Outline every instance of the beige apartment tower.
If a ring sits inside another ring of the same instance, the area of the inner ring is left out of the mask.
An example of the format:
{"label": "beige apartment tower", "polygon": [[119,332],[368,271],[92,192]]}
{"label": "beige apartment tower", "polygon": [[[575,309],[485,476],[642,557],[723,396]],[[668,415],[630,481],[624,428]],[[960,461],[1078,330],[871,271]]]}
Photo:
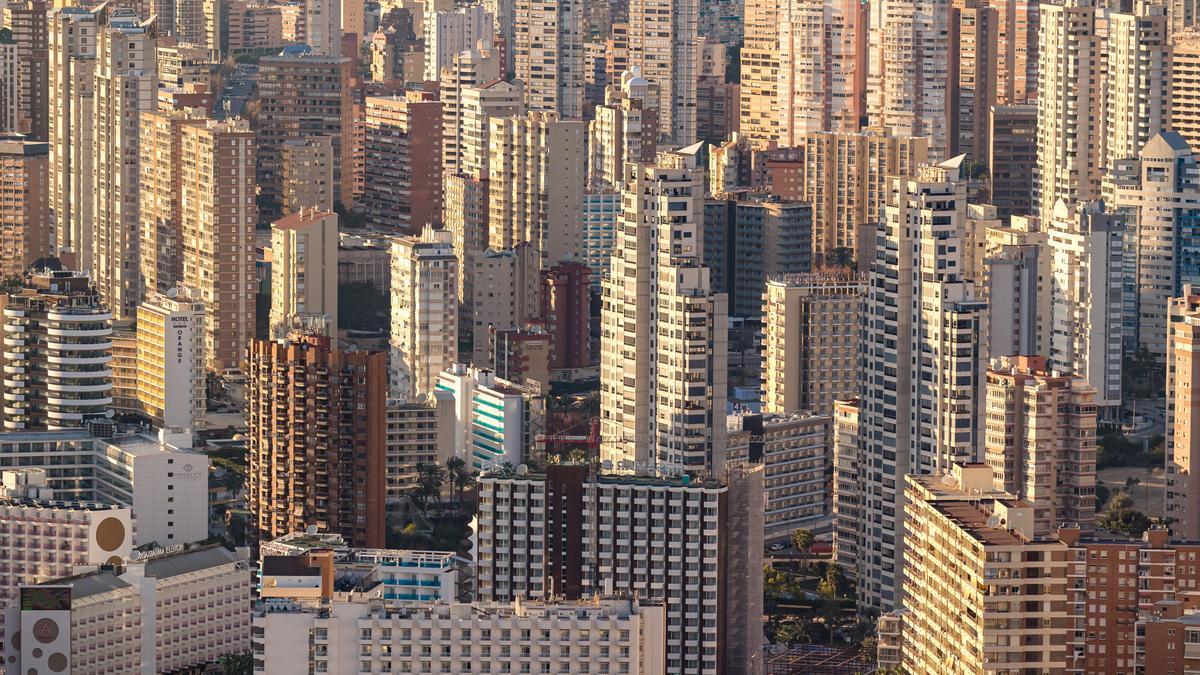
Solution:
{"label": "beige apartment tower", "polygon": [[390,391],[392,397],[412,402],[420,395],[433,392],[438,374],[457,361],[458,329],[457,285],[459,261],[451,244],[449,233],[426,228],[420,236],[397,237],[392,241],[391,258],[391,324]]}
{"label": "beige apartment tower", "polygon": [[1167,374],[1167,423],[1166,446],[1167,480],[1166,495],[1167,499],[1166,516],[1173,521],[1173,529],[1178,536],[1189,540],[1200,538],[1200,479],[1193,479],[1193,473],[1200,470],[1200,385],[1200,308],[1200,293],[1189,285],[1184,287],[1182,296],[1171,300],[1170,311]]}
{"label": "beige apartment tower", "polygon": [[140,226],[139,263],[140,286],[143,296],[167,292],[182,280],[182,198],[181,176],[183,171],[182,152],[182,127],[186,125],[204,125],[204,118],[186,110],[143,112],[140,121],[139,173],[140,177],[138,218]]}
{"label": "beige apartment tower", "polygon": [[676,146],[688,145],[697,141],[697,98],[700,69],[700,52],[698,26],[699,0],[632,0],[629,4],[628,45],[629,67],[640,67],[643,77],[659,86],[659,99],[656,106],[660,115],[660,134]]}
{"label": "beige apartment tower", "polygon": [[541,0],[514,0],[514,40],[507,45],[512,52],[516,79],[525,83],[526,103],[530,111],[555,113],[563,119],[582,119],[584,115],[584,7],[588,0],[556,0],[552,3]]}
{"label": "beige apartment tower", "polygon": [[804,410],[819,415],[832,415],[835,402],[855,397],[858,392],[858,336],[866,285],[865,276],[841,269],[830,269],[809,274],[778,277],[767,281],[763,310],[764,351],[763,378],[763,412],[785,415]]}
{"label": "beige apartment tower", "polygon": [[206,408],[205,309],[204,304],[191,298],[187,289],[172,289],[166,294],[153,293],[138,306],[136,336],[136,396],[140,410],[150,417],[156,427],[177,429],[203,429]]}
{"label": "beige apartment tower", "polygon": [[1200,149],[1200,30],[1192,29],[1172,35],[1170,71],[1171,79],[1169,112],[1170,124],[1169,128],[1183,136],[1191,147]]}
{"label": "beige apartment tower", "polygon": [[92,174],[92,147],[94,143],[94,76],[97,16],[89,10],[78,7],[68,7],[54,11],[50,18],[49,43],[50,122],[49,129],[50,152],[49,207],[54,236],[53,252],[72,251],[78,256],[77,267],[90,270],[90,248],[83,245],[92,240],[92,187],[89,179]]}
{"label": "beige apartment tower", "polygon": [[282,187],[281,202],[283,214],[288,215],[307,209],[328,212],[333,210],[337,187],[334,182],[334,146],[332,137],[325,135],[311,135],[307,137],[287,140],[280,145],[280,166]]}
{"label": "beige apartment tower", "polygon": [[272,223],[271,307],[269,321],[269,332],[275,338],[282,338],[297,328],[309,327],[336,338],[338,329],[337,284],[338,219],[336,213],[310,210],[302,210]]}
{"label": "beige apartment tower", "polygon": [[1096,417],[1095,390],[1081,377],[1048,371],[1045,358],[1038,356],[1012,356],[994,360],[986,375],[985,461],[992,469],[994,489],[1011,493],[1028,502],[1033,509],[1034,535],[1049,536],[1063,523],[1075,524],[1086,536],[1094,530],[1095,512]]}
{"label": "beige apartment tower", "polygon": [[805,134],[822,131],[855,132],[859,130],[862,118],[866,116],[867,16],[866,5],[855,0],[780,0],[776,14],[778,37],[778,62],[775,106],[779,129],[777,137],[781,146],[792,147]]}
{"label": "beige apartment tower", "polygon": [[28,264],[47,255],[50,251],[49,202],[48,178],[49,168],[48,143],[23,140],[21,136],[7,137],[0,135],[0,275],[7,277],[20,275]]}
{"label": "beige apartment tower", "polygon": [[247,344],[254,335],[255,315],[254,231],[257,219],[254,182],[255,134],[242,119],[226,122],[206,121],[203,125],[185,126],[182,131],[181,152],[183,167],[181,172],[183,284],[196,292],[206,308],[205,351],[208,370],[219,371],[240,370]]}

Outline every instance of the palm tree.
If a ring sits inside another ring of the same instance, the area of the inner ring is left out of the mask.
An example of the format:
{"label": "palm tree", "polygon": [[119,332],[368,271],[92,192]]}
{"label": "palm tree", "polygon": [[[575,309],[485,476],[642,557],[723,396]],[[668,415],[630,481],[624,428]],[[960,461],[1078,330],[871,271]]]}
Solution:
{"label": "palm tree", "polygon": [[791,541],[794,546],[801,554],[803,561],[803,569],[808,570],[808,560],[812,547],[815,542],[815,537],[812,532],[806,529],[795,529],[791,535]]}
{"label": "palm tree", "polygon": [[446,462],[445,469],[450,481],[452,494],[452,499],[456,502],[460,501],[461,497],[462,491],[470,481],[470,474],[467,468],[466,463],[462,458],[455,457],[450,459]]}
{"label": "palm tree", "polygon": [[419,462],[415,467],[418,475],[415,496],[423,508],[427,507],[431,498],[436,500],[440,495],[444,479],[442,467],[434,463]]}

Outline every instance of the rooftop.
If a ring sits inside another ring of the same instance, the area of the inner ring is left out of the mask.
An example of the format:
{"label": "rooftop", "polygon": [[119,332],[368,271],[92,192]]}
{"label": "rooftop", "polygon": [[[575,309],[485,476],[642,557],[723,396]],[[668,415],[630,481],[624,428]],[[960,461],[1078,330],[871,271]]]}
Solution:
{"label": "rooftop", "polygon": [[71,597],[75,599],[106,593],[124,588],[128,588],[132,585],[120,578],[112,568],[103,568],[99,570],[75,576],[46,581],[37,585],[62,586],[68,586],[72,588]]}
{"label": "rooftop", "polygon": [[175,452],[199,455],[203,454],[189,449],[180,448],[161,442],[157,439],[144,434],[128,434],[126,435],[116,436],[110,439],[97,439],[109,446],[114,447],[134,457],[153,455],[163,452]]}
{"label": "rooftop", "polygon": [[182,575],[240,561],[236,554],[220,545],[215,544],[210,546],[185,550],[181,552],[153,558],[145,561],[145,576],[155,578],[165,578]]}

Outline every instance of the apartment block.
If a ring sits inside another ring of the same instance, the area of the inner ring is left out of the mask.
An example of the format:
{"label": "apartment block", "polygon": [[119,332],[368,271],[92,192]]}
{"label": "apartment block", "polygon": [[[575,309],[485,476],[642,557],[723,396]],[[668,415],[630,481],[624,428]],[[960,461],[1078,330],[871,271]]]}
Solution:
{"label": "apartment block", "polygon": [[387,355],[382,352],[355,352],[336,349],[327,336],[296,333],[280,342],[254,340],[249,347],[248,391],[249,457],[248,503],[254,516],[254,535],[261,541],[315,525],[323,531],[339,533],[354,545],[381,546],[385,536],[387,377]]}
{"label": "apartment block", "polygon": [[367,97],[365,102],[366,118],[366,176],[363,211],[371,224],[395,228],[413,235],[428,225],[437,226],[442,223],[442,168],[443,104],[430,94],[409,91],[405,97]]}
{"label": "apartment block", "polygon": [[1189,284],[1184,287],[1181,297],[1172,298],[1169,306],[1166,402],[1166,515],[1173,523],[1176,532],[1189,539],[1200,539],[1200,487],[1192,479],[1194,464],[1200,461],[1200,410],[1194,405],[1193,382],[1200,382],[1200,360],[1193,358],[1193,347],[1200,338],[1200,296]]}
{"label": "apartment block", "polygon": [[447,233],[426,228],[420,237],[398,237],[392,241],[390,356],[390,392],[393,397],[410,400],[433,390],[438,375],[458,359],[458,260]]}
{"label": "apartment block", "polygon": [[393,399],[387,401],[386,445],[387,501],[391,503],[402,501],[417,486],[418,478],[417,465],[422,463],[443,466],[456,454],[452,445],[454,424],[452,403],[449,398],[435,392],[421,401],[409,402]]}
{"label": "apartment block", "polygon": [[93,219],[92,186],[90,178],[93,172],[91,150],[95,143],[94,130],[94,78],[97,16],[86,8],[67,7],[56,11],[50,19],[49,47],[50,119],[54,120],[49,129],[50,155],[50,211],[55,237],[54,253],[65,250],[76,252],[80,268],[90,268]]}
{"label": "apartment block", "polygon": [[14,0],[3,8],[4,22],[9,29],[14,43],[17,69],[17,125],[1,130],[17,132],[28,137],[32,141],[47,141],[50,126],[48,94],[49,41],[47,14],[53,7],[44,0]]}
{"label": "apartment block", "polygon": [[174,289],[166,294],[152,294],[138,306],[136,329],[136,395],[139,411],[148,416],[157,428],[201,430],[204,426],[207,397],[207,385],[204,331],[206,310],[203,303],[193,299],[188,293]]}
{"label": "apartment block", "polygon": [[545,409],[541,394],[530,388],[497,378],[493,371],[458,364],[454,364],[438,375],[436,389],[437,394],[444,392],[453,397],[454,423],[452,433],[455,455],[474,470],[485,470],[506,465],[514,467],[522,463],[537,434],[544,431]]}
{"label": "apartment block", "polygon": [[625,162],[651,162],[655,158],[658,136],[658,111],[653,106],[657,99],[658,86],[642,77],[637,68],[620,73],[619,80],[606,88],[603,105],[596,106],[594,117],[588,124],[588,188],[593,191],[620,190],[622,181],[623,169]]}
{"label": "apartment block", "polygon": [[48,255],[51,250],[51,235],[49,209],[49,145],[45,142],[27,141],[18,136],[0,137],[0,274],[7,276],[19,276],[29,264]]}
{"label": "apartment block", "polygon": [[284,337],[297,325],[320,325],[325,335],[336,336],[338,329],[338,217],[335,213],[302,210],[271,223],[271,308],[268,327],[271,335],[276,338]]}
{"label": "apartment block", "polygon": [[18,101],[19,93],[19,70],[17,44],[9,34],[0,39],[0,74],[2,78],[0,86],[0,129],[9,130],[16,129],[18,125],[19,105]]}
{"label": "apartment block", "polygon": [[832,485],[833,549],[834,561],[852,577],[857,575],[862,525],[862,510],[863,496],[859,478],[865,471],[859,460],[859,398],[835,402],[832,430],[832,464],[833,472]]}
{"label": "apartment block", "polygon": [[1063,523],[1071,523],[1087,537],[1093,532],[1096,512],[1095,498],[1096,422],[1095,391],[1082,377],[1048,372],[1045,357],[1018,356],[994,360],[987,371],[987,382],[984,458],[993,471],[994,489],[1015,495],[1032,507],[1033,529],[1029,535],[1047,536]]}
{"label": "apartment block", "polygon": [[703,266],[703,172],[691,147],[671,154],[663,154],[655,165],[627,164],[622,213],[609,274],[602,283],[601,344],[600,360],[602,461],[635,466],[647,472],[719,472],[724,454],[727,330],[727,296],[713,291],[709,269]]}
{"label": "apartment block", "polygon": [[139,282],[142,294],[164,293],[181,282],[183,265],[182,202],[182,126],[203,124],[205,119],[186,111],[147,111],[140,114],[138,215],[139,223]]}
{"label": "apartment block", "polygon": [[102,674],[116,672],[150,674],[195,668],[250,649],[250,598],[254,578],[247,563],[220,545],[154,553],[122,564],[22,587],[20,609],[6,609],[6,621],[29,635],[56,636],[37,640],[45,649],[32,647],[29,639],[6,650],[6,662],[20,669]]}
{"label": "apartment block", "polygon": [[113,313],[100,301],[98,293],[87,277],[71,272],[42,272],[29,275],[23,287],[7,294],[3,306],[5,346],[4,355],[4,426],[6,430],[51,430],[81,427],[87,420],[111,417],[112,392],[111,343]]}
{"label": "apartment block", "polygon": [[1171,96],[1170,51],[1167,10],[1165,6],[1142,1],[1134,3],[1124,11],[1110,13],[1107,18],[1107,31],[1104,55],[1106,69],[1104,162],[1102,169],[1106,172],[1112,171],[1116,161],[1139,156],[1143,148],[1152,137],[1168,128]]}
{"label": "apartment block", "polygon": [[487,363],[492,331],[519,328],[540,314],[540,262],[537,249],[529,242],[523,242],[510,249],[497,250],[489,249],[474,258],[472,296],[469,300],[470,324],[461,326],[459,338],[463,342],[470,341],[472,362],[478,364]]}
{"label": "apartment block", "polygon": [[667,672],[715,673],[755,667],[761,648],[760,574],[762,562],[761,520],[754,522],[755,513],[762,513],[762,469],[733,472],[728,485],[712,481],[662,480],[642,477],[592,476],[580,465],[551,465],[545,474],[490,474],[480,478],[476,549],[478,564],[477,598],[490,602],[510,602],[519,597],[535,600],[553,595],[573,601],[599,591],[633,595],[665,604]]}
{"label": "apartment block", "polygon": [[541,272],[540,305],[539,315],[544,322],[546,330],[551,336],[551,350],[549,356],[549,368],[556,370],[571,370],[592,366],[590,343],[591,305],[591,268],[578,262],[564,262]]}
{"label": "apartment block", "polygon": [[437,82],[444,68],[452,64],[454,57],[461,52],[474,49],[491,50],[495,17],[480,4],[455,8],[447,5],[445,10],[432,8],[424,13],[423,36],[426,48],[424,80]]}
{"label": "apartment block", "polygon": [[692,0],[672,0],[662,3],[633,0],[629,4],[627,29],[628,49],[628,67],[639,67],[644,78],[659,84],[658,99],[654,106],[659,112],[659,128],[661,136],[677,147],[693,143],[698,139],[696,112],[698,104],[698,79],[701,72],[699,38],[697,28],[699,3]]}
{"label": "apartment block", "polygon": [[489,330],[490,335],[487,367],[491,368],[499,378],[530,387],[539,387],[541,391],[549,391],[551,376],[552,337],[538,323],[531,323],[523,329]]}
{"label": "apartment block", "polygon": [[471,49],[457,53],[450,65],[442,73],[439,83],[439,96],[443,109],[442,170],[446,177],[463,172],[460,163],[462,136],[462,98],[465,88],[484,86],[501,80],[501,62],[498,54]]}
{"label": "apartment block", "polygon": [[507,43],[511,46],[515,77],[525,83],[527,107],[530,111],[555,113],[563,119],[580,119],[584,117],[584,0],[567,0],[549,3],[538,0],[513,0],[513,39]]}
{"label": "apartment block", "polygon": [[1200,30],[1191,29],[1178,32],[1172,31],[1170,53],[1170,78],[1169,129],[1180,134],[1191,147],[1200,147],[1200,60]]}
{"label": "apartment block", "polygon": [[333,169],[335,163],[333,137],[325,135],[314,135],[285,141],[280,146],[280,170],[282,189],[281,201],[282,213],[288,215],[307,209],[332,212],[338,187],[334,184]]}
{"label": "apartment block", "polygon": [[828,416],[799,413],[784,415],[742,413],[729,415],[727,465],[762,465],[766,492],[763,529],[764,542],[787,541],[795,529],[814,529],[827,525],[832,512],[832,499],[829,467],[832,418]]}
{"label": "apartment block", "polygon": [[1037,161],[1037,107],[1030,104],[993,105],[988,114],[989,131],[986,158],[991,184],[991,203],[997,207],[998,214],[1003,220],[1015,215],[1033,214],[1035,210],[1032,197],[1033,181],[1033,171]]}
{"label": "apartment block", "polygon": [[767,281],[762,311],[764,339],[763,360],[763,411],[784,415],[803,410],[822,415],[832,414],[835,402],[857,396],[859,383],[858,370],[859,336],[866,285],[865,276],[848,271],[830,270],[806,275],[793,275],[775,278]]}

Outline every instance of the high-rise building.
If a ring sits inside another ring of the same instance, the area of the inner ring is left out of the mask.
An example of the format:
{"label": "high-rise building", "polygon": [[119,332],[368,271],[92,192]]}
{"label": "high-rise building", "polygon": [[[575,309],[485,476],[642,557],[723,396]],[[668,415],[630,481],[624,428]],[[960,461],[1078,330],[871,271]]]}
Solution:
{"label": "high-rise building", "polygon": [[138,263],[140,288],[143,296],[166,292],[177,285],[182,279],[182,170],[182,125],[204,125],[204,118],[186,111],[150,111],[142,113],[139,143],[139,210],[140,234]]}
{"label": "high-rise building", "polygon": [[366,122],[366,177],[363,209],[369,223],[400,229],[412,235],[427,226],[439,226],[442,221],[442,168],[443,104],[427,93],[409,91],[405,97],[368,97],[365,102]]}
{"label": "high-rise building", "polygon": [[1062,375],[1048,371],[1045,358],[1039,355],[995,358],[987,371],[984,458],[992,470],[994,489],[1010,493],[1029,503],[1032,509],[1033,529],[1028,535],[1048,536],[1062,523],[1071,523],[1087,536],[1093,532],[1096,515],[1095,495],[1096,427],[1095,390],[1077,375]]}
{"label": "high-rise building", "polygon": [[297,325],[312,325],[326,335],[336,338],[338,329],[337,259],[338,255],[338,217],[335,213],[303,210],[273,222],[271,229],[271,307],[268,327],[270,335],[282,339]]}
{"label": "high-rise building", "polygon": [[[470,87],[480,87],[499,81],[501,77],[501,66],[499,54],[492,52],[482,52],[474,50],[466,50],[455,55],[453,61],[442,71],[438,91],[443,111],[442,168],[444,175],[448,177],[460,172],[461,149],[463,141],[463,120],[462,99],[464,89]],[[505,113],[514,114],[518,111]]]}
{"label": "high-rise building", "polygon": [[205,352],[209,371],[240,370],[246,347],[255,331],[255,278],[254,235],[257,218],[254,173],[256,136],[245,121],[236,119],[224,122],[207,121],[202,125],[186,125],[182,127],[180,180],[182,196],[182,283],[194,291],[206,307]]}
{"label": "high-rise building", "polygon": [[815,132],[857,132],[866,113],[867,43],[868,26],[866,5],[852,0],[782,0],[778,3],[776,25],[770,27],[778,32],[778,64],[775,105],[779,122],[778,142],[782,147],[798,145],[802,136]]}
{"label": "high-rise building", "polygon": [[389,398],[387,405],[386,469],[387,477],[386,495],[388,503],[402,502],[417,485],[420,475],[417,469],[418,464],[435,464],[444,466],[448,460],[454,457],[453,440],[454,417],[453,404],[449,395],[434,394],[423,401],[407,402]]}
{"label": "high-rise building", "polygon": [[152,293],[138,306],[136,334],[136,395],[139,411],[148,416],[157,428],[199,430],[204,426],[207,396],[206,363],[204,346],[205,308],[203,303],[191,299],[185,290],[173,289],[165,294]]}
{"label": "high-rise building", "polygon": [[[378,548],[385,544],[387,353],[343,351],[333,346],[329,337],[296,333],[281,342],[253,340],[248,349],[248,404],[249,444],[248,503],[254,520],[253,533],[257,540],[267,540],[314,525],[322,531],[340,534],[354,545]],[[304,420],[302,428],[294,420]]]}
{"label": "high-rise building", "polygon": [[494,31],[494,17],[481,3],[457,8],[438,9],[430,7],[424,14],[425,66],[424,80],[438,81],[445,67],[452,65],[456,55],[467,50],[491,50]]}
{"label": "high-rise building", "polygon": [[549,368],[554,370],[584,368],[591,365],[590,346],[590,267],[578,262],[564,262],[541,272],[540,315],[551,338]]}
{"label": "high-rise building", "polygon": [[966,242],[966,182],[960,174],[962,157],[919,169],[914,176],[890,178],[887,205],[877,228],[877,244],[864,306],[861,365],[872,374],[862,379],[859,440],[862,494],[859,582],[860,601],[889,610],[900,602],[901,567],[904,556],[902,533],[906,523],[904,494],[898,483],[906,473],[945,473],[954,462],[975,462],[979,448],[985,362],[982,354],[986,332],[986,304],[977,299],[974,281],[963,276],[969,258]]}
{"label": "high-rise building", "polygon": [[1034,202],[1032,196],[1034,168],[1037,162],[1037,107],[1031,104],[993,105],[988,116],[989,129],[987,138],[986,159],[991,185],[991,203],[996,206],[999,217],[1006,220],[1013,215],[1035,214]]}
{"label": "high-rise building", "polygon": [[713,290],[728,295],[730,315],[756,321],[762,320],[764,292],[768,278],[784,275],[806,273],[812,271],[812,209],[810,204],[796,201],[786,201],[768,194],[740,191],[706,199],[704,223],[704,261],[712,276]]}
{"label": "high-rise building", "polygon": [[865,276],[842,270],[826,270],[807,275],[791,275],[773,278],[767,282],[763,303],[763,408],[765,412],[786,415],[799,411],[807,411],[821,415],[832,414],[835,402],[852,398],[857,395],[859,384],[859,334],[862,316],[862,304],[866,291]]}
{"label": "high-rise building", "polygon": [[0,274],[10,277],[20,275],[28,264],[49,255],[51,234],[49,219],[49,164],[48,160],[49,146],[46,142],[28,141],[18,136],[0,136]]}
{"label": "high-rise building", "polygon": [[796,194],[788,195],[781,185],[771,189],[781,197],[813,202],[813,251],[815,263],[832,262],[848,257],[857,262],[860,269],[865,269],[873,258],[874,238],[870,227],[879,220],[886,202],[888,176],[909,176],[932,157],[929,139],[898,136],[884,130],[870,129],[861,132],[848,133],[816,132],[796,139],[797,145],[802,148]]}
{"label": "high-rise building", "polygon": [[1047,355],[1049,351],[1051,321],[1049,307],[1049,250],[1045,245],[1045,233],[1030,233],[1037,236],[1038,243],[1005,244],[984,260],[983,294],[988,302],[988,355],[992,357],[1025,355]]}
{"label": "high-rise building", "polygon": [[131,10],[110,7],[106,3],[95,10],[98,16],[95,51],[94,110],[93,124],[95,141],[92,147],[92,174],[84,178],[92,182],[93,218],[90,267],[101,298],[119,319],[132,319],[141,298],[139,256],[139,224],[138,220],[140,115],[157,107],[156,29],[153,21],[144,22]]}
{"label": "high-rise building", "polygon": [[[480,478],[477,547],[481,563],[478,567],[477,598],[489,601],[510,601],[518,597],[537,599],[556,595],[573,600],[600,592],[633,593],[665,602],[667,625],[679,628],[669,631],[665,644],[667,672],[689,672],[707,675],[730,671],[755,672],[761,649],[761,577],[762,555],[763,469],[732,470],[726,485],[716,481],[657,480],[643,477],[591,476],[582,465],[550,465],[545,474],[512,475],[496,474]],[[609,522],[630,522],[631,527],[607,527]]]}
{"label": "high-rise building", "polygon": [[952,72],[949,52],[950,0],[919,2],[912,0],[884,0],[870,6],[869,60],[866,87],[867,110],[871,126],[886,128],[900,136],[926,136],[930,138],[929,151],[931,157],[945,157],[951,151],[957,123],[953,113],[956,103],[958,83]]}
{"label": "high-rise building", "polygon": [[342,36],[341,17],[341,3],[333,0],[305,0],[303,4],[304,12],[305,42],[314,54],[326,57],[340,57]]}
{"label": "high-rise building", "polygon": [[1034,174],[1034,201],[1037,215],[1043,223],[1050,223],[1058,200],[1071,204],[1098,198],[1103,169],[1104,111],[1102,94],[1104,81],[1103,60],[1104,41],[1097,31],[1096,8],[1090,0],[1066,0],[1061,4],[1045,4],[1040,11],[1038,67],[1036,143],[1037,157]]}
{"label": "high-rise building", "polygon": [[1166,10],[1163,5],[1137,0],[1129,12],[1111,12],[1107,18],[1107,31],[1104,53],[1106,72],[1104,99],[1106,103],[1104,150],[1102,172],[1112,172],[1116,161],[1137,157],[1151,137],[1168,127],[1171,95],[1170,50]]}
{"label": "high-rise building", "polygon": [[[257,181],[262,197],[282,203],[282,145],[285,141],[326,134],[331,137],[334,151],[333,181],[337,188],[335,198],[348,206],[353,203],[353,181],[349,179],[353,172],[353,108],[350,89],[353,65],[349,59],[312,53],[301,47],[291,47],[276,56],[263,57],[260,61],[258,94],[261,104],[256,126],[257,140]],[[276,215],[276,211],[270,210],[267,215]]]}
{"label": "high-rise building", "polygon": [[1066,672],[1067,648],[1062,637],[1071,634],[1069,614],[1074,606],[1060,599],[1068,595],[1067,570],[1070,558],[1067,546],[1052,536],[1037,535],[1032,505],[1007,493],[992,490],[990,470],[984,465],[953,466],[944,476],[905,476],[908,510],[903,567],[904,608],[901,668],[910,673],[978,672],[988,664],[1002,664],[1016,670],[1041,669]]}
{"label": "high-rise building", "polygon": [[464,461],[473,470],[484,470],[521,464],[536,435],[544,430],[544,406],[538,397],[531,395],[530,390],[496,377],[493,371],[455,363],[436,376],[436,393],[452,395],[453,427],[446,432],[451,435],[455,456]]}
{"label": "high-rise building", "polygon": [[1121,400],[1122,332],[1114,327],[1123,326],[1123,275],[1125,270],[1126,222],[1123,216],[1104,213],[1102,203],[1068,204],[1059,200],[1047,229],[1049,250],[1052,260],[1051,308],[1052,322],[1049,364],[1052,369],[1082,376],[1096,391],[1096,401],[1102,419],[1112,419],[1119,409]]}
{"label": "high-rise building", "polygon": [[479,179],[487,179],[489,175],[490,141],[490,118],[506,118],[524,115],[523,94],[523,84],[519,82],[494,81],[477,87],[464,87],[460,93],[459,108],[457,120],[457,174]]}
{"label": "high-rise building", "polygon": [[1166,361],[1168,334],[1167,323],[1170,298],[1180,295],[1185,284],[1200,283],[1200,184],[1200,165],[1195,154],[1181,135],[1168,131],[1155,134],[1139,151],[1137,157],[1115,161],[1107,186],[1111,187],[1114,211],[1128,213],[1128,230],[1130,237],[1127,250],[1134,258],[1125,262],[1136,270],[1136,297],[1126,299],[1127,307],[1133,299],[1137,348],[1147,350],[1161,361]]}
{"label": "high-rise building", "polygon": [[50,95],[50,204],[51,220],[54,230],[54,252],[74,251],[79,268],[91,269],[90,246],[93,224],[92,207],[92,148],[94,144],[94,78],[97,14],[83,8],[67,7],[56,11],[49,20],[52,24],[49,37],[50,51],[49,87]]}
{"label": "high-rise building", "polygon": [[537,251],[541,266],[546,269],[559,262],[583,259],[583,231],[582,202],[585,184],[585,168],[580,159],[585,156],[585,122],[560,120],[555,114],[531,112],[524,116],[489,118],[488,144],[489,216],[488,220],[489,248],[508,249],[522,242],[530,242]]}
{"label": "high-rise building", "polygon": [[669,0],[662,2],[651,0],[631,0],[629,4],[628,41],[628,66],[639,67],[644,78],[658,85],[658,100],[654,106],[659,112],[659,131],[661,136],[676,146],[684,146],[695,142],[697,138],[697,122],[696,118],[698,78],[700,73],[700,53],[697,27],[699,2],[695,0]]}
{"label": "high-rise building", "polygon": [[1195,383],[1200,383],[1200,360],[1195,357],[1193,351],[1200,342],[1200,297],[1191,286],[1185,286],[1180,297],[1172,298],[1169,307],[1170,314],[1167,357],[1166,416],[1166,516],[1171,519],[1178,536],[1188,539],[1200,538],[1200,483],[1192,480],[1193,470],[1200,468],[1200,408],[1194,405],[1197,396]]}
{"label": "high-rise building", "polygon": [[329,212],[333,210],[339,187],[334,184],[333,169],[335,162],[332,136],[314,135],[284,141],[280,146],[281,207],[283,215],[290,215],[304,208]]}
{"label": "high-rise building", "polygon": [[609,273],[602,285],[601,336],[601,413],[602,459],[613,463],[626,462],[657,472],[718,472],[724,464],[727,338],[727,297],[712,291],[709,270],[703,266],[703,170],[693,152],[664,153],[655,165],[627,163],[623,211]]}
{"label": "high-rise building", "polygon": [[956,78],[958,100],[950,102],[956,115],[952,125],[958,136],[949,140],[954,145],[952,152],[966,154],[971,162],[985,162],[989,146],[990,111],[996,100],[996,49],[998,37],[998,11],[988,0],[955,0],[951,6],[950,31],[951,50],[957,42],[957,63],[951,76]]}
{"label": "high-rise building", "polygon": [[781,102],[778,92],[780,64],[781,28],[779,17],[781,8],[779,0],[749,0],[744,3],[743,16],[743,46],[739,53],[740,69],[739,133],[752,141],[764,143],[779,140],[782,119]]}
{"label": "high-rise building", "polygon": [[468,303],[461,313],[471,318],[469,323],[459,324],[459,341],[469,343],[472,363],[481,365],[487,362],[491,340],[490,331],[520,328],[539,314],[539,278],[540,262],[537,249],[526,241],[507,249],[489,249],[474,257],[472,263],[474,267],[469,276],[473,279],[472,296],[464,301]]}
{"label": "high-rise building", "polygon": [[861,534],[863,525],[861,521],[863,496],[859,478],[866,470],[859,461],[859,399],[855,397],[844,401],[836,401],[834,406],[832,432],[832,477],[831,513],[833,520],[833,559],[851,577],[857,576]]}
{"label": "high-rise building", "polygon": [[1039,3],[1028,0],[1001,0],[991,4],[996,9],[997,33],[997,43],[995,47],[996,63],[996,103],[1001,104],[1033,104],[1037,98],[1039,51]]}
{"label": "high-rise building", "polygon": [[4,426],[7,431],[65,429],[83,426],[87,420],[111,417],[112,373],[108,365],[111,361],[112,313],[102,304],[88,277],[71,272],[41,272],[28,275],[24,288],[8,293],[3,311],[5,340],[4,377],[8,381],[4,388]]}
{"label": "high-rise building", "polygon": [[394,397],[410,401],[433,390],[438,375],[457,360],[458,344],[458,260],[447,233],[426,228],[420,236],[398,237],[392,241],[390,393]]}
{"label": "high-rise building", "polygon": [[1173,33],[1171,37],[1170,60],[1170,80],[1169,129],[1178,133],[1193,147],[1200,147],[1200,84],[1200,30],[1188,30],[1181,33]]}
{"label": "high-rise building", "polygon": [[20,73],[19,69],[17,45],[9,33],[0,36],[0,130],[13,130],[18,128],[19,106],[19,81]]}
{"label": "high-rise building", "polygon": [[562,120],[582,119],[584,115],[584,0],[514,0],[513,40],[508,42],[515,68],[515,77],[525,83],[526,105],[530,111],[556,113]]}
{"label": "high-rise building", "polygon": [[604,104],[596,107],[593,120],[588,123],[588,188],[593,191],[620,190],[625,162],[653,162],[656,153],[658,134],[658,111],[650,106],[657,101],[656,86],[640,76],[639,70],[621,72],[619,82],[606,87]]}
{"label": "high-rise building", "polygon": [[10,29],[15,46],[17,65],[17,126],[0,131],[15,131],[27,136],[34,141],[47,141],[49,137],[49,51],[47,15],[52,6],[44,0],[14,0],[1,8],[6,26]]}

